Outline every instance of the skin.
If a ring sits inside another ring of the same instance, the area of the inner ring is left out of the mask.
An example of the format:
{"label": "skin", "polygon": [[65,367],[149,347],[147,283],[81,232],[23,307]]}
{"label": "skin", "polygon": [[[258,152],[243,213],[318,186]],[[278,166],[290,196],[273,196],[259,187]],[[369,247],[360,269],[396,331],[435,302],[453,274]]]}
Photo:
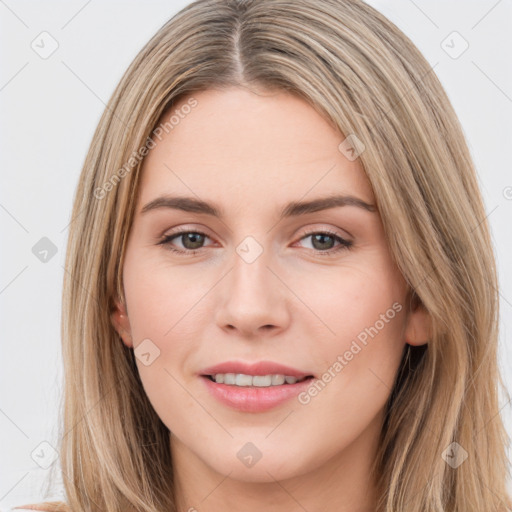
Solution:
{"label": "skin", "polygon": [[[343,206],[279,221],[279,213],[289,201],[309,200],[336,193],[352,195],[375,205],[374,195],[358,159],[351,161],[337,148],[344,139],[312,106],[287,92],[252,92],[242,87],[196,93],[197,106],[152,148],[144,162],[140,192],[126,251],[123,273],[126,306],[119,301],[111,319],[126,346],[135,348],[148,338],[161,352],[148,366],[137,359],[139,373],[149,400],[170,432],[179,510],[226,511],[234,503],[245,512],[294,510],[350,512],[373,510],[376,498],[370,467],[377,449],[385,402],[389,396],[405,344],[418,345],[428,342],[431,324],[424,310],[406,311],[407,286],[390,255],[378,211],[372,212],[353,206]],[[212,398],[198,374],[202,368],[229,360],[278,362],[320,377],[365,329],[373,325],[395,303],[404,306],[306,406],[294,399],[264,413],[248,413],[229,408]],[[161,208],[141,213],[142,206],[165,194],[192,196],[218,205],[225,214],[223,220],[204,214]],[[164,246],[157,243],[180,227],[207,235],[197,254],[174,254],[168,246],[185,251],[201,246],[180,235]],[[263,253],[249,265],[235,250],[250,235],[262,246]],[[312,235],[327,229],[354,244],[330,256],[322,254],[340,247],[335,237],[316,244]],[[263,455],[251,468],[242,464],[236,453],[251,441]]]}

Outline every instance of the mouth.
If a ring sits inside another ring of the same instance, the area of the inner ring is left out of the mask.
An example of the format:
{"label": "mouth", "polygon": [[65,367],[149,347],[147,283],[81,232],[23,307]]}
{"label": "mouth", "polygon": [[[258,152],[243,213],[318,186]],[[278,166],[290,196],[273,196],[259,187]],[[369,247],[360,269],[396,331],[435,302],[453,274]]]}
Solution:
{"label": "mouth", "polygon": [[223,374],[218,373],[214,374],[203,374],[199,376],[204,383],[210,396],[223,406],[245,413],[262,413],[288,403],[299,394],[308,388],[315,376],[309,375],[299,377],[276,374],[258,375],[227,373]]}
{"label": "mouth", "polygon": [[223,384],[228,386],[241,387],[247,387],[264,388],[280,386],[287,386],[297,384],[313,378],[313,375],[309,375],[299,378],[298,377],[281,374],[254,375],[238,373],[219,373],[215,374],[207,374],[202,376],[217,384]]}

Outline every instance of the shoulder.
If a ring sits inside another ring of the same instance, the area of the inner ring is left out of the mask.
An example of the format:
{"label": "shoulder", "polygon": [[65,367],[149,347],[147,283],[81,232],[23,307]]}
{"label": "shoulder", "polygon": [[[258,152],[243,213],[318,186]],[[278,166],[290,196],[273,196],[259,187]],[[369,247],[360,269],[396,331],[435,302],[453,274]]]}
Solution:
{"label": "shoulder", "polygon": [[43,506],[45,505],[43,504],[27,504],[25,505],[21,505],[13,507],[8,511],[11,512],[21,512],[37,510],[43,511],[48,510],[52,510]]}
{"label": "shoulder", "polygon": [[23,512],[33,510],[46,510],[39,507],[41,506],[34,504],[28,504],[26,505],[21,505],[13,507],[9,509],[9,512]]}
{"label": "shoulder", "polygon": [[45,503],[29,504],[19,505],[11,508],[9,512],[24,512],[33,511],[60,512],[69,512],[69,507],[63,502],[43,502]]}

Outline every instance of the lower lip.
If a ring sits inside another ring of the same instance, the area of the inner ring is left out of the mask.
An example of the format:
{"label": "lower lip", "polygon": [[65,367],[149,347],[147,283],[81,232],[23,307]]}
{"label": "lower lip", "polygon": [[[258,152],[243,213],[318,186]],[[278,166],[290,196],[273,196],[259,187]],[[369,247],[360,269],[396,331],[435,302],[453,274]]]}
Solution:
{"label": "lower lip", "polygon": [[285,384],[277,386],[263,387],[246,387],[222,384],[212,381],[209,377],[201,376],[211,394],[222,403],[228,406],[244,412],[263,412],[278,406],[298,395],[298,394],[309,386],[313,378],[308,378],[303,381],[293,384]]}

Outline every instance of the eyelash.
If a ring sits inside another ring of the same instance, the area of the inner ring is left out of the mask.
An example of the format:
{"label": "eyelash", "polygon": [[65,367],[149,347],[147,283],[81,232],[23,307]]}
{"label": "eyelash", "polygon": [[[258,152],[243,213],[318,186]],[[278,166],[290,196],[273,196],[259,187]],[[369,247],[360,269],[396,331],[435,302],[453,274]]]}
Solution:
{"label": "eyelash", "polygon": [[[319,231],[311,231],[303,235],[300,239],[301,240],[310,236],[317,234],[327,235],[332,237],[341,244],[336,248],[324,251],[314,249],[310,249],[318,254],[324,256],[330,256],[337,255],[340,251],[352,248],[353,242],[344,239],[334,232],[327,230],[323,230]],[[200,252],[205,247],[198,249],[182,250],[171,247],[170,242],[181,235],[190,233],[204,236],[208,238],[210,237],[201,231],[182,229],[164,237],[157,245],[167,245],[166,249],[181,255],[194,255]]]}

